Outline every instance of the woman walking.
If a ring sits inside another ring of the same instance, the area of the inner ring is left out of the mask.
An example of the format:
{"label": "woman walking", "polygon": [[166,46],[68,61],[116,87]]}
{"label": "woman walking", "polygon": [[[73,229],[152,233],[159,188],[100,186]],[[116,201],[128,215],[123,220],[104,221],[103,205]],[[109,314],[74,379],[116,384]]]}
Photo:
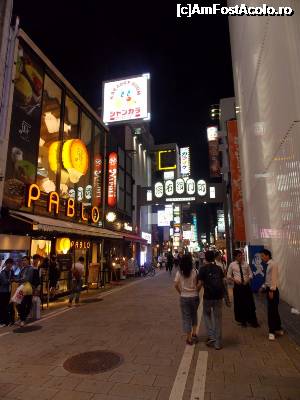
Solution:
{"label": "woman walking", "polygon": [[197,326],[197,312],[199,305],[199,295],[200,285],[198,282],[198,276],[197,271],[193,268],[192,259],[190,255],[187,254],[182,256],[179,266],[180,270],[176,274],[174,282],[175,282],[175,288],[180,295],[180,306],[182,315],[183,329],[186,336],[186,344],[191,345],[198,340],[196,332]]}

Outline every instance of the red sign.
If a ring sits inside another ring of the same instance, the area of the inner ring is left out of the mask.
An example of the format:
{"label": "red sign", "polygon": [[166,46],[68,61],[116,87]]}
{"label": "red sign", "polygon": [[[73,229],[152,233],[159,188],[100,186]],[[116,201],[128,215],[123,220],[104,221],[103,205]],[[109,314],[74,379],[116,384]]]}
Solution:
{"label": "red sign", "polygon": [[93,189],[94,187],[93,194],[93,205],[96,206],[100,207],[101,206],[102,188],[102,172],[103,164],[102,155],[98,154],[96,154],[94,158],[94,164],[93,185]]}
{"label": "red sign", "polygon": [[231,178],[232,202],[233,212],[234,234],[234,241],[246,241],[244,217],[243,202],[241,180],[241,176],[239,156],[238,135],[237,124],[237,120],[232,120],[227,122],[227,129],[229,152],[230,166]]}
{"label": "red sign", "polygon": [[116,206],[117,198],[117,166],[118,164],[117,153],[113,152],[109,154],[108,163],[108,204],[111,208],[112,207]]}

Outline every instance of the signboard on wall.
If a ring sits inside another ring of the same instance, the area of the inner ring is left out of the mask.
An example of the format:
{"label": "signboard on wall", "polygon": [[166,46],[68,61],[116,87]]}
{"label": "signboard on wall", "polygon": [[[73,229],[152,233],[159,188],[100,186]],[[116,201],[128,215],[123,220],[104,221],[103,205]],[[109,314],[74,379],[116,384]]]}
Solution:
{"label": "signboard on wall", "polygon": [[118,162],[117,153],[113,152],[109,154],[108,161],[108,206],[113,207],[115,207],[117,202],[117,168]]}
{"label": "signboard on wall", "polygon": [[173,221],[173,207],[171,206],[165,206],[165,209],[163,210],[159,210],[157,211],[158,221],[157,225],[160,226],[170,226],[171,221]]}
{"label": "signboard on wall", "polygon": [[218,232],[220,233],[224,233],[225,231],[225,226],[224,211],[222,210],[217,210],[217,216]]}
{"label": "signboard on wall", "polygon": [[209,160],[210,176],[213,177],[220,177],[221,175],[221,168],[219,154],[218,130],[216,126],[211,126],[207,128],[208,150],[209,148]]}
{"label": "signboard on wall", "polygon": [[190,173],[190,151],[189,147],[183,147],[185,148],[180,148],[180,172],[182,176],[188,176]]}
{"label": "signboard on wall", "polygon": [[244,219],[243,200],[241,182],[241,175],[239,157],[238,135],[237,122],[236,120],[232,120],[227,122],[227,129],[229,152],[229,156],[231,176],[232,205],[233,215],[234,237],[234,241],[244,241],[246,240]]}
{"label": "signboard on wall", "polygon": [[146,120],[150,120],[150,73],[146,73],[141,75],[117,80],[104,82],[103,87],[103,121],[107,124],[111,123]]}

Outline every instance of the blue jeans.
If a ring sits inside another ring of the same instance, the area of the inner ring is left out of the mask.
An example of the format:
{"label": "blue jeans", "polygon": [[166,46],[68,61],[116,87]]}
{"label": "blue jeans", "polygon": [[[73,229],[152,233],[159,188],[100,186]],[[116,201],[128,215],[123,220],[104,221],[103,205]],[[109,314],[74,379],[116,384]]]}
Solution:
{"label": "blue jeans", "polygon": [[69,299],[69,303],[72,303],[75,296],[75,304],[78,304],[79,302],[80,293],[82,288],[82,279],[78,279],[80,280],[72,280],[72,284],[71,293]]}
{"label": "blue jeans", "polygon": [[208,338],[216,340],[216,345],[220,346],[222,343],[222,299],[218,300],[211,300],[203,299],[203,314],[208,336]]}
{"label": "blue jeans", "polygon": [[182,318],[183,328],[184,333],[189,333],[192,331],[192,327],[197,325],[198,320],[197,316],[197,312],[199,305],[199,298],[198,296],[196,297],[180,297],[180,305],[182,314]]}

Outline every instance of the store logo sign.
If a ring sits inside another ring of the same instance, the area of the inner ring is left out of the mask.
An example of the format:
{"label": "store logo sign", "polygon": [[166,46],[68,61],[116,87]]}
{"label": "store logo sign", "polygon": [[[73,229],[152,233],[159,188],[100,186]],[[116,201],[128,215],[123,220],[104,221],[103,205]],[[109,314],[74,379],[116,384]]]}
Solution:
{"label": "store logo sign", "polygon": [[109,154],[108,163],[108,206],[113,207],[115,207],[117,202],[117,168],[118,162],[117,153],[113,152]]}

